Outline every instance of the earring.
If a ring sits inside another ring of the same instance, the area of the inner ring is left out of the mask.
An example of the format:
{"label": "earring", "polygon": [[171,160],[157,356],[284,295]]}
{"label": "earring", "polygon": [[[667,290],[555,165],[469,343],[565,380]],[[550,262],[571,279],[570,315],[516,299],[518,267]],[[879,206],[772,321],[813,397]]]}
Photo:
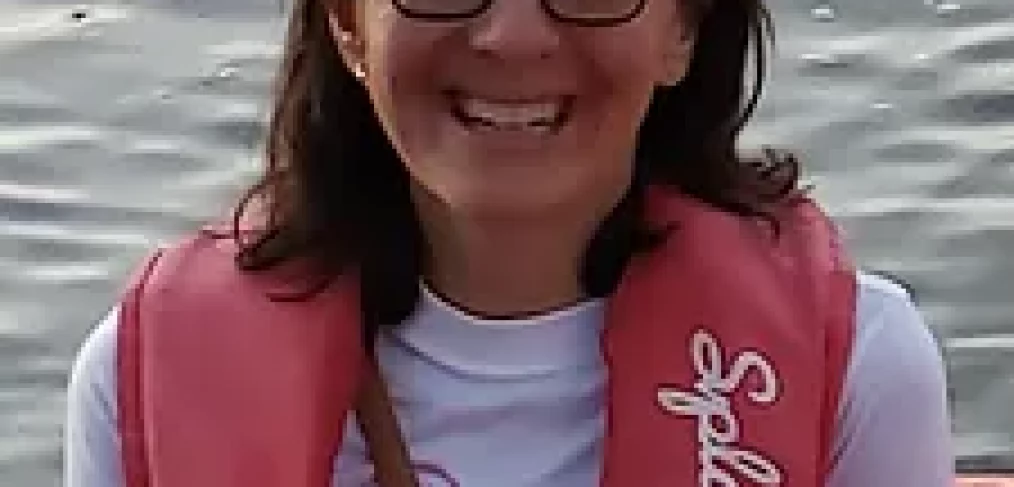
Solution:
{"label": "earring", "polygon": [[360,80],[364,80],[366,76],[365,68],[363,63],[354,63],[351,68],[352,73],[356,78]]}
{"label": "earring", "polygon": [[361,40],[354,36],[353,33],[347,30],[341,30],[338,37],[340,43],[345,55],[348,59],[356,59],[358,60],[349,62],[349,69],[356,78],[361,80],[365,78],[366,74],[364,63],[360,60],[363,54],[363,48]]}

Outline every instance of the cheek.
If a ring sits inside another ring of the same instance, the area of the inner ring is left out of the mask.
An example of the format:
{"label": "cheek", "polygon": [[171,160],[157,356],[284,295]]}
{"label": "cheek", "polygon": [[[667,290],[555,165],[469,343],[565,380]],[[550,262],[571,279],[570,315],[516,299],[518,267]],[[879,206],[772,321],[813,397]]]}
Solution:
{"label": "cheek", "polygon": [[594,80],[591,101],[597,105],[597,123],[601,125],[602,135],[615,137],[621,134],[627,139],[633,137],[647,108],[662,71],[660,64],[663,58],[657,43],[648,33],[635,29],[595,36],[587,45],[587,79]]}
{"label": "cheek", "polygon": [[668,26],[657,10],[653,12],[649,10],[635,20],[621,26],[583,33],[581,41],[585,47],[584,52],[587,64],[595,66],[591,70],[598,72],[614,91],[641,94],[650,93],[657,84],[664,79],[667,40],[672,33]]}
{"label": "cheek", "polygon": [[641,16],[626,24],[602,31],[593,36],[591,41],[594,45],[592,58],[598,60],[598,64],[611,73],[614,79],[636,90],[652,90],[655,86],[668,81],[668,75],[678,65],[686,62],[681,48],[686,29],[680,12],[676,10],[675,1],[670,0],[658,2],[649,1],[647,9]]}
{"label": "cheek", "polygon": [[441,57],[435,47],[440,34],[436,30],[404,25],[404,19],[380,17],[371,27],[369,40],[366,47],[367,83],[378,117],[392,136],[394,144],[402,149],[404,145],[417,143],[418,139],[428,137],[421,129],[427,125],[425,118],[427,113],[431,113],[437,100],[433,88],[433,71],[439,67]]}
{"label": "cheek", "polygon": [[367,68],[367,81],[374,95],[381,98],[393,96],[396,92],[395,88],[404,84],[404,78],[417,78],[426,66],[425,43],[419,41],[413,42],[413,38],[400,27],[397,19],[392,19],[387,16],[380,16],[367,26],[366,64]]}

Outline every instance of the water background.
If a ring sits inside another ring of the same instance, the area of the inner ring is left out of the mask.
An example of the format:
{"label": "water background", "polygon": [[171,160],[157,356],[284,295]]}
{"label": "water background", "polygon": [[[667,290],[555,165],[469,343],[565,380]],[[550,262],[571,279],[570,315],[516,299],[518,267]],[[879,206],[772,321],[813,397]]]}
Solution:
{"label": "water background", "polygon": [[[266,112],[266,96],[283,28],[281,0],[131,0],[71,3],[53,0],[0,0],[0,486],[58,486],[66,370],[82,338],[112,303],[128,271],[151,246],[193,229],[200,221],[220,214],[257,169],[257,141]],[[962,466],[1014,467],[1014,71],[1014,0],[838,0],[836,5],[817,0],[770,0],[779,30],[778,58],[760,115],[745,141],[795,147],[806,162],[821,199],[844,225],[857,256],[865,265],[903,275],[918,291],[921,306],[946,349],[954,401],[954,425]]]}

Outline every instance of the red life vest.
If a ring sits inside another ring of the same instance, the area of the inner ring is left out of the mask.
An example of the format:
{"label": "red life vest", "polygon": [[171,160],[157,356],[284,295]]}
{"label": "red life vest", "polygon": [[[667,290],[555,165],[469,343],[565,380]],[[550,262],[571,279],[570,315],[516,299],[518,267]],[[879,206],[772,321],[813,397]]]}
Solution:
{"label": "red life vest", "polygon": [[[828,472],[838,403],[854,331],[855,276],[839,246],[835,229],[812,203],[806,201],[785,212],[778,241],[760,225],[681,196],[654,191],[648,202],[651,221],[679,225],[661,246],[632,260],[615,294],[609,298],[601,349],[608,367],[603,487],[699,486],[822,486]],[[347,413],[351,411],[364,363],[355,280],[346,278],[306,302],[271,301],[267,294],[288,284],[279,275],[243,273],[235,268],[233,242],[199,235],[163,251],[139,273],[121,307],[118,354],[119,416],[127,487],[329,487],[334,456],[340,448]]]}

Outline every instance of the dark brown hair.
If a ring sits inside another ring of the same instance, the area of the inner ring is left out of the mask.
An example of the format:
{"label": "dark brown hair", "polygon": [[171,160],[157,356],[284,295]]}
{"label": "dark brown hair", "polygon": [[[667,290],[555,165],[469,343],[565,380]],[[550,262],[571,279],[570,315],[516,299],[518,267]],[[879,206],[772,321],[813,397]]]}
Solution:
{"label": "dark brown hair", "polygon": [[[292,260],[310,261],[315,283],[302,298],[308,298],[343,272],[353,269],[359,273],[365,326],[371,337],[378,326],[399,323],[413,310],[418,298],[418,280],[423,267],[422,236],[409,194],[409,177],[376,117],[366,91],[342,61],[329,32],[323,0],[296,0],[291,14],[267,140],[265,173],[236,207],[232,237],[241,242],[236,264],[245,271],[267,270]],[[695,51],[686,77],[676,86],[657,88],[641,127],[634,156],[635,174],[631,189],[601,227],[587,250],[581,278],[585,292],[592,296],[607,296],[615,287],[629,257],[661,238],[647,230],[642,217],[642,195],[649,184],[667,185],[718,208],[748,218],[774,219],[773,206],[791,200],[798,183],[798,165],[793,156],[766,149],[756,158],[739,156],[736,144],[739,133],[755,108],[762,87],[767,41],[774,41],[771,20],[760,0],[712,0],[709,8],[700,0],[687,0],[699,7]],[[239,225],[254,214],[261,219],[256,232],[241,232]],[[749,91],[745,80],[751,58],[755,76]]]}

